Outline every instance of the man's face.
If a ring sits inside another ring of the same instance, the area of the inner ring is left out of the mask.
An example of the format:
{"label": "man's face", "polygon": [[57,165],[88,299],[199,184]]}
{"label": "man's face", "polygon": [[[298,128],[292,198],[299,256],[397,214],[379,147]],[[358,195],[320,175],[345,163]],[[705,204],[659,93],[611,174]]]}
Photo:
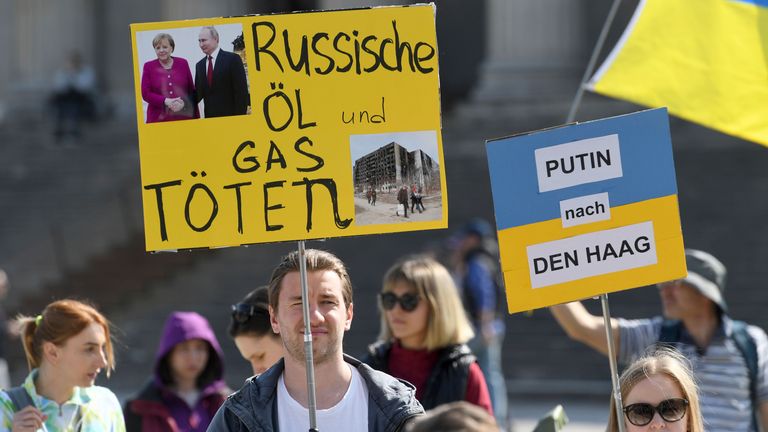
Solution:
{"label": "man's face", "polygon": [[663,313],[666,318],[673,319],[681,319],[693,315],[700,314],[708,308],[713,308],[713,302],[699,292],[696,288],[681,280],[676,280],[659,284],[658,286],[663,309]]}
{"label": "man's face", "polygon": [[[343,333],[350,328],[353,315],[352,303],[346,308],[342,293],[342,281],[334,271],[309,271],[308,276],[308,295],[310,326],[312,335],[314,363],[319,364],[341,358]],[[291,272],[284,276],[281,285],[277,311],[270,307],[270,319],[273,330],[280,335],[288,357],[300,362],[305,362],[304,347],[304,323],[302,310],[300,272]]]}
{"label": "man's face", "polygon": [[218,45],[218,40],[214,39],[209,29],[202,29],[199,34],[199,40],[198,38],[199,45],[204,54],[209,55],[213,53],[217,49]]}

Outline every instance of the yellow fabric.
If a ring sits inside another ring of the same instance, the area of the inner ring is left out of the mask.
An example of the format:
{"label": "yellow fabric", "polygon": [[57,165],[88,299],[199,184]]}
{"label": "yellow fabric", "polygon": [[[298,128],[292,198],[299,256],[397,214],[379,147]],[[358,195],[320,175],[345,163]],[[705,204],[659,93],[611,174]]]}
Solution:
{"label": "yellow fabric", "polygon": [[633,19],[620,42],[589,83],[589,88],[595,92],[652,107],[667,106],[672,114],[730,134],[768,146],[768,8],[749,1],[729,0],[645,0],[640,3]]}

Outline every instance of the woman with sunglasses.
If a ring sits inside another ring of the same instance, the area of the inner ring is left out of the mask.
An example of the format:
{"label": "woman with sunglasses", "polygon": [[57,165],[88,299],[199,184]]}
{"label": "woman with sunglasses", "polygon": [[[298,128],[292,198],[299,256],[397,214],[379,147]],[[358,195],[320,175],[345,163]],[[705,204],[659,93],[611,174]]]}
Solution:
{"label": "woman with sunglasses", "polygon": [[378,342],[370,346],[368,356],[364,361],[373,367],[414,384],[417,398],[427,410],[449,402],[466,401],[485,409],[489,414],[493,415],[490,398],[485,379],[473,355],[465,343],[473,337],[474,333],[467,318],[452,278],[447,270],[435,260],[425,257],[411,257],[396,264],[385,274],[378,304],[381,317],[381,329]]}
{"label": "woman with sunglasses", "polygon": [[[682,431],[697,432],[704,432],[700,409],[697,388],[692,374],[684,357],[673,349],[659,348],[653,353],[637,360],[626,369],[619,379],[622,398],[625,427],[627,432],[655,430],[663,429],[672,432]],[[608,432],[619,431],[613,397],[611,397]]]}
{"label": "woman with sunglasses", "polygon": [[155,360],[154,375],[136,397],[127,401],[124,412],[127,432],[204,432],[218,409],[230,392],[223,380],[223,355],[219,344],[207,320],[197,312],[172,312],[166,321]]}
{"label": "woman with sunglasses", "polygon": [[75,300],[59,300],[48,305],[41,314],[34,317],[18,317],[22,341],[28,365],[31,371],[21,386],[0,392],[0,430],[16,432],[55,431],[94,431],[117,432],[126,431],[119,401],[108,388],[93,385],[96,378],[103,368],[108,377],[115,365],[110,334],[110,326],[105,317],[91,306]]}
{"label": "woman with sunglasses", "polygon": [[281,358],[283,357],[283,346],[279,335],[274,333],[270,323],[268,293],[268,286],[260,286],[250,293],[239,303],[232,306],[232,315],[228,330],[243,358],[251,363],[254,375],[258,375],[264,372]]}

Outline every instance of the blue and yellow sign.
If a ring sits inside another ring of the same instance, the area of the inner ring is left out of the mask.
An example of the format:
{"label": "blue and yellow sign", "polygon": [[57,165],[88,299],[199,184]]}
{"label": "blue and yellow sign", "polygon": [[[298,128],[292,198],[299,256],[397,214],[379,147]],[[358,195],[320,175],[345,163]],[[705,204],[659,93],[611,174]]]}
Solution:
{"label": "blue and yellow sign", "polygon": [[686,273],[682,233],[680,224],[674,164],[666,109],[655,109],[622,116],[487,141],[487,153],[509,313],[533,309],[684,277]]}
{"label": "blue and yellow sign", "polygon": [[146,245],[148,251],[224,246],[441,228],[447,227],[447,198],[442,148],[435,5],[408,6],[135,24],[131,25]]}

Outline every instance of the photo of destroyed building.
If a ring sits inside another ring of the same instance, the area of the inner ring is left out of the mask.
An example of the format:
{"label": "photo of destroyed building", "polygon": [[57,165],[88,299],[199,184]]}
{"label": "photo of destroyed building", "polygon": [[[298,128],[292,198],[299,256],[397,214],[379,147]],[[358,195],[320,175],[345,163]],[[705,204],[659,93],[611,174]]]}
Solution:
{"label": "photo of destroyed building", "polygon": [[440,175],[438,163],[425,152],[419,149],[411,151],[398,143],[393,141],[361,157],[354,162],[353,172],[355,189],[357,193],[373,189],[382,192],[396,191],[402,184],[415,185],[426,194],[432,194],[440,191]]}

